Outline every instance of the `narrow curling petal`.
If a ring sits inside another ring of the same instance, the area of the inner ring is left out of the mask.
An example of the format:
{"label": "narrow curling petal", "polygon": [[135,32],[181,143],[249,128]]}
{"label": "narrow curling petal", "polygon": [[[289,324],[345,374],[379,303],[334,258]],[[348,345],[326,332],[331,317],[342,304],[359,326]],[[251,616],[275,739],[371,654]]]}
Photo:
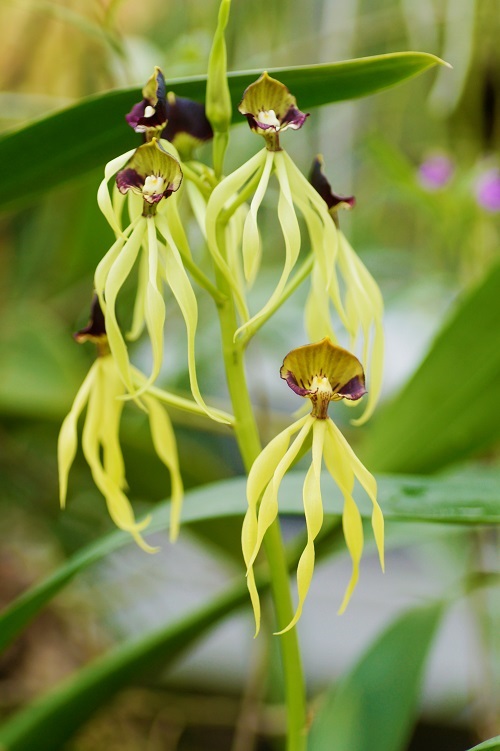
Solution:
{"label": "narrow curling petal", "polygon": [[323,509],[320,480],[321,476],[321,468],[326,428],[326,420],[315,420],[313,426],[312,463],[306,475],[303,488],[303,499],[307,533],[307,543],[299,561],[297,569],[298,603],[293,619],[279,634],[282,634],[294,627],[301,615],[303,607],[312,579],[315,561],[315,551],[314,542],[321,529],[323,522]]}
{"label": "narrow curling petal", "polygon": [[119,256],[127,239],[126,235],[120,235],[98,264],[94,276],[94,287],[98,296],[100,304],[102,310],[105,311],[105,303],[103,295],[105,283],[110,270],[113,265]]}
{"label": "narrow curling petal", "polygon": [[240,314],[245,320],[249,317],[243,292],[238,285],[238,281],[233,276],[225,258],[221,255],[218,245],[217,232],[223,210],[245,185],[249,181],[257,174],[262,174],[266,161],[266,149],[263,149],[238,169],[222,180],[214,189],[207,204],[206,215],[206,232],[208,247],[215,262],[233,289]]}
{"label": "narrow curling petal", "polygon": [[356,328],[361,330],[363,334],[364,353],[363,358],[366,365],[369,387],[369,394],[364,413],[352,423],[358,425],[364,424],[373,413],[379,399],[382,385],[384,349],[383,315],[384,309],[382,296],[379,287],[368,270],[357,255],[343,234],[339,232],[340,238],[339,264],[351,295],[353,311],[352,316],[356,323]]}
{"label": "narrow curling petal", "polygon": [[148,217],[147,222],[148,254],[148,280],[145,298],[145,315],[146,325],[151,343],[153,360],[152,371],[146,383],[146,387],[155,381],[160,371],[163,359],[163,355],[165,312],[165,303],[158,282],[158,262],[159,248],[154,217]]}
{"label": "narrow curling petal", "polygon": [[326,466],[332,477],[340,489],[344,499],[344,506],[342,518],[344,535],[352,563],[352,574],[341,604],[338,613],[342,614],[346,608],[359,578],[359,569],[364,543],[362,521],[357,507],[353,498],[353,493],[355,477],[349,457],[346,453],[344,444],[339,441],[334,423],[328,418],[324,454]]}
{"label": "narrow curling petal", "polygon": [[181,257],[170,232],[168,225],[161,215],[156,215],[155,221],[166,242],[168,247],[164,249],[163,258],[166,279],[179,306],[185,322],[187,337],[188,367],[191,389],[194,399],[206,412],[208,416],[219,422],[226,422],[221,417],[207,406],[201,395],[197,380],[195,350],[195,338],[198,319],[198,308],[195,294],[183,265]]}
{"label": "narrow curling petal", "polygon": [[124,387],[113,359],[110,354],[100,358],[100,366],[103,376],[103,389],[102,412],[100,423],[99,439],[103,448],[103,463],[105,472],[119,489],[126,489],[127,485],[125,477],[125,466],[120,444],[119,433],[120,424],[124,403],[121,398],[124,393]]}
{"label": "narrow curling petal", "polygon": [[261,254],[262,252],[260,235],[258,227],[257,218],[258,212],[267,189],[274,161],[274,152],[268,152],[260,180],[251,202],[249,211],[244,226],[242,242],[242,251],[245,276],[250,286],[254,281],[260,265]]}
{"label": "narrow curling petal", "polygon": [[141,253],[139,261],[138,272],[137,290],[135,297],[134,306],[130,331],[126,335],[126,339],[130,341],[135,341],[139,338],[143,331],[145,326],[145,301],[148,284],[148,258],[146,253]]}
{"label": "narrow curling petal", "polygon": [[146,229],[146,219],[144,218],[137,225],[109,271],[105,284],[104,293],[106,320],[106,327],[109,345],[121,376],[128,390],[133,393],[133,386],[130,373],[130,365],[127,347],[116,318],[116,312],[115,307],[118,294],[131,271],[134,265],[141,247]]}
{"label": "narrow curling petal", "polygon": [[288,469],[299,454],[300,450],[312,427],[314,418],[309,414],[298,434],[277,467],[273,477],[266,488],[264,492],[258,512],[257,527],[257,538],[255,546],[250,559],[250,567],[253,565],[261,546],[265,533],[277,517],[278,511],[278,493],[281,482]]}
{"label": "narrow curling petal", "polygon": [[280,189],[278,204],[278,216],[285,244],[285,261],[281,275],[275,289],[267,302],[261,310],[253,316],[235,332],[235,340],[244,335],[247,329],[257,320],[263,316],[278,302],[284,291],[286,284],[295,265],[300,251],[301,241],[300,230],[294,206],[286,169],[282,159],[282,152],[276,152],[274,156],[274,162]]}
{"label": "narrow curling petal", "polygon": [[247,485],[247,496],[248,508],[244,520],[242,530],[242,552],[248,571],[251,567],[251,559],[257,543],[257,529],[258,505],[263,492],[270,482],[277,468],[287,451],[292,436],[299,431],[308,420],[308,414],[277,435],[261,452],[254,462],[248,476]]}
{"label": "narrow curling petal", "polygon": [[96,370],[96,362],[91,367],[76,396],[69,413],[64,420],[61,427],[58,439],[58,461],[59,483],[60,502],[61,508],[65,508],[69,473],[76,454],[78,442],[77,425],[78,419],[86,404],[95,378]]}
{"label": "narrow curling petal", "polygon": [[329,296],[322,277],[318,263],[314,264],[311,275],[311,287],[305,304],[304,317],[306,330],[310,341],[318,341],[325,337],[329,337],[336,344],[336,338],[331,323],[329,304]]}
{"label": "narrow curling petal", "polygon": [[384,520],[382,511],[377,501],[377,484],[375,479],[371,473],[367,470],[356,455],[343,435],[331,420],[329,423],[331,432],[336,438],[340,446],[344,449],[346,457],[349,461],[353,471],[357,479],[369,497],[373,505],[372,520],[372,526],[377,547],[382,570],[384,570]]}
{"label": "narrow curling petal", "polygon": [[171,488],[170,537],[171,541],[175,541],[178,537],[180,525],[180,517],[184,493],[182,478],[180,472],[176,440],[170,419],[165,409],[152,397],[145,395],[144,400],[148,413],[153,444],[157,455],[170,472]]}
{"label": "narrow curling petal", "polygon": [[118,527],[130,533],[138,545],[144,550],[151,553],[156,552],[158,548],[153,548],[144,541],[140,533],[149,523],[149,517],[137,524],[130,504],[123,492],[106,472],[100,460],[100,427],[104,410],[103,405],[104,392],[103,387],[103,380],[104,374],[101,368],[101,363],[99,358],[96,362],[96,372],[95,381],[89,398],[82,438],[82,447],[85,458],[91,470],[92,476],[97,487],[104,497],[111,517]]}
{"label": "narrow curling petal", "polygon": [[115,213],[112,200],[110,195],[108,183],[111,178],[126,164],[135,152],[135,148],[117,157],[106,164],[104,172],[104,178],[100,184],[97,195],[97,201],[102,213],[116,234],[120,235],[122,231],[119,220]]}

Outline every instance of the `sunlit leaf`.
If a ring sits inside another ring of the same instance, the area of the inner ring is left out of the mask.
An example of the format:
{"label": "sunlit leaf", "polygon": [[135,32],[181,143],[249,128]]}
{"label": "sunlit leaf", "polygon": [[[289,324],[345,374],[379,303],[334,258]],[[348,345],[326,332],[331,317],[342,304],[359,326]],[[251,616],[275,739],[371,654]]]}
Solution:
{"label": "sunlit leaf", "polygon": [[[40,193],[70,180],[104,164],[112,158],[139,144],[138,137],[125,123],[124,116],[142,96],[139,88],[113,91],[87,98],[75,105],[59,111],[0,137],[0,162],[2,166],[0,177],[0,208],[16,204],[37,197]],[[268,72],[279,77],[293,92],[303,110],[326,104],[360,97],[375,93],[408,79],[442,62],[434,55],[415,52],[403,52],[382,55],[336,63],[289,68],[270,68]],[[177,94],[203,102],[206,86],[206,76],[169,80],[166,85]],[[245,88],[261,74],[260,70],[229,73],[229,83],[234,112],[234,122],[244,121],[236,109]]]}

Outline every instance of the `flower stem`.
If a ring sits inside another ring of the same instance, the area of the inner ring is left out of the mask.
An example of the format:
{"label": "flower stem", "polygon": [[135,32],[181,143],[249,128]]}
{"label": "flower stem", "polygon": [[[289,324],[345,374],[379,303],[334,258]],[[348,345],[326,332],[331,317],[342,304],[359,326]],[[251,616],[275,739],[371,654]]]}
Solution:
{"label": "flower stem", "polygon": [[245,330],[245,331],[238,339],[242,346],[246,346],[249,341],[257,332],[274,314],[287,300],[310,274],[314,263],[314,254],[310,252],[299,269],[294,275],[291,281],[288,282],[281,296],[262,316],[258,318],[250,325]]}
{"label": "flower stem", "polygon": [[[247,473],[261,450],[261,444],[248,390],[244,365],[244,348],[241,343],[233,341],[234,333],[238,326],[235,309],[229,285],[222,273],[217,268],[216,272],[219,289],[227,294],[227,300],[218,306],[221,330],[223,354],[229,391],[234,413],[234,430],[244,465]],[[306,704],[304,679],[297,633],[295,627],[279,637],[283,667],[288,724],[287,729],[287,751],[306,751]],[[271,585],[278,630],[284,629],[293,618],[294,610],[290,592],[287,563],[278,519],[269,528],[264,541],[264,545],[271,576]],[[225,255],[223,226],[219,225],[217,236],[219,250]]]}

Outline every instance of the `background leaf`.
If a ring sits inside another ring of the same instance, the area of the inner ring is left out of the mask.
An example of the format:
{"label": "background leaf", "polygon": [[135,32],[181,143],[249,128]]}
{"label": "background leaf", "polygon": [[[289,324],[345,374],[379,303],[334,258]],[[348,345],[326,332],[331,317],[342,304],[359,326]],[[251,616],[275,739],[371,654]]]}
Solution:
{"label": "background leaf", "polygon": [[[138,145],[138,136],[125,124],[124,116],[142,96],[140,90],[136,88],[109,92],[85,99],[77,104],[2,136],[0,140],[0,161],[2,168],[0,179],[0,208],[35,198],[45,191],[105,164],[114,156]],[[442,62],[435,55],[413,52],[402,52],[357,59],[344,62],[291,68],[269,69],[269,73],[277,75],[294,93],[302,109],[365,96],[392,86],[416,75]],[[206,87],[206,76],[171,79],[167,84],[177,95],[203,101]],[[245,88],[261,74],[261,70],[229,73],[229,85],[235,113]],[[239,112],[237,122],[243,121]],[[13,175],[15,175],[15,191],[13,187]]]}
{"label": "background leaf", "polygon": [[476,746],[468,751],[498,751],[500,748],[500,736],[497,736],[484,742]]}
{"label": "background leaf", "polygon": [[350,672],[329,692],[313,724],[308,745],[309,751],[389,751],[401,751],[411,732],[417,709],[419,696],[426,660],[443,611],[443,603],[435,603],[426,607],[409,611],[399,618],[371,645],[366,653]]}
{"label": "background leaf", "polygon": [[463,459],[473,453],[492,445],[500,436],[500,349],[498,345],[498,333],[500,329],[500,308],[498,291],[500,287],[500,265],[496,265],[478,286],[458,301],[450,318],[438,334],[423,362],[393,401],[381,410],[366,438],[362,457],[373,470],[392,472],[427,473]]}
{"label": "background leaf", "polygon": [[243,579],[240,584],[210,603],[177,622],[163,627],[135,641],[127,643],[83,669],[56,689],[16,715],[0,728],[0,748],[10,751],[55,751],[96,711],[121,689],[142,680],[150,674],[156,676],[176,658],[225,616],[244,604],[249,604],[246,583]]}
{"label": "background leaf", "polygon": [[[492,472],[490,477],[471,472],[445,478],[405,477],[378,476],[379,500],[387,520],[474,524],[500,523],[499,503],[500,487],[498,472]],[[44,605],[77,574],[114,551],[130,543],[130,536],[117,530],[80,551],[42,582],[27,591],[0,614],[0,651],[5,648]],[[182,517],[183,525],[204,520],[243,516],[245,509],[245,496],[246,478],[239,477],[192,490],[186,494]],[[280,508],[283,513],[302,515],[302,486],[305,475],[301,472],[292,472],[284,478],[280,495]],[[332,486],[327,490],[324,481],[324,504],[326,514],[340,514],[342,502],[338,489]],[[162,531],[165,535],[168,528],[168,504],[161,504],[154,510],[149,532]],[[371,515],[371,506],[357,489],[355,496],[363,516],[369,519]]]}

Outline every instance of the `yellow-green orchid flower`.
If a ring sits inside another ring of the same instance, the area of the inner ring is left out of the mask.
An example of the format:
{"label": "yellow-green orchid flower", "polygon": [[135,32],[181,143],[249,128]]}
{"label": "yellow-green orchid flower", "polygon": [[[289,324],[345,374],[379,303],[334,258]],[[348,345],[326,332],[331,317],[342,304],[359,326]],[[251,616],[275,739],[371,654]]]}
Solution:
{"label": "yellow-green orchid flower", "polygon": [[[312,249],[323,272],[325,283],[332,291],[341,320],[348,325],[338,288],[335,270],[338,250],[338,237],[325,203],[280,145],[279,134],[288,128],[297,130],[304,124],[307,115],[298,110],[295,99],[283,84],[265,73],[247,88],[239,109],[246,116],[251,128],[265,139],[266,147],[227,177],[214,189],[208,203],[206,215],[207,242],[215,261],[231,285],[243,324],[236,332],[235,337],[242,336],[253,323],[266,315],[281,298],[288,280],[296,265],[301,247],[301,235],[296,209],[303,215],[310,238]],[[250,318],[247,310],[245,285],[241,283],[228,260],[219,249],[218,232],[245,200],[250,199],[250,205],[243,227],[241,250],[246,287],[252,285],[259,271],[262,251],[258,214],[272,175],[276,176],[279,188],[278,215],[285,247],[285,257],[281,275],[271,296],[262,309]]]}
{"label": "yellow-green orchid flower", "polygon": [[[130,533],[141,548],[151,553],[157,550],[146,543],[141,534],[149,524],[149,517],[140,522],[136,521],[132,507],[125,493],[127,487],[124,462],[119,439],[119,430],[122,411],[125,405],[125,388],[115,361],[108,349],[103,316],[96,296],[93,302],[90,324],[75,335],[78,342],[92,341],[97,345],[98,355],[77,394],[72,406],[61,427],[58,442],[58,455],[60,498],[61,507],[65,507],[68,487],[68,476],[76,454],[78,442],[77,422],[86,406],[86,413],[82,437],[83,454],[90,468],[94,482],[106,501],[111,518],[119,528]],[[171,513],[170,536],[173,541],[178,536],[183,493],[183,485],[180,473],[176,442],[171,422],[167,412],[154,395],[145,392],[141,400],[148,416],[153,444],[159,458],[170,472],[171,486]],[[133,374],[134,382],[139,386],[144,376],[134,369]]]}
{"label": "yellow-green orchid flower", "polygon": [[[184,266],[182,254],[190,257],[189,247],[179,219],[174,195],[182,182],[182,171],[177,158],[168,153],[156,137],[133,152],[109,163],[105,170],[105,177],[98,193],[99,206],[118,236],[116,241],[97,267],[94,280],[95,288],[105,315],[109,346],[123,381],[130,394],[136,398],[157,378],[163,361],[165,310],[163,287],[170,288],[181,310],[186,326],[189,376],[193,397],[213,419],[219,419],[205,404],[198,385],[195,358],[195,339],[198,317],[197,300]],[[132,377],[128,349],[116,316],[117,297],[139,258],[138,286],[131,330],[127,338],[137,339],[145,324],[151,343],[153,359],[152,372],[139,391],[135,390]],[[107,183],[117,171],[116,183],[121,194],[131,193],[135,198],[129,203],[130,223],[125,229],[121,229],[121,211],[124,205],[112,201]]]}
{"label": "yellow-green orchid flower", "polygon": [[254,577],[253,567],[265,534],[278,515],[278,494],[282,479],[298,455],[307,437],[312,433],[312,462],[304,480],[303,493],[304,510],[307,530],[307,542],[297,567],[298,603],[294,617],[281,634],[293,627],[300,617],[313,574],[315,555],[314,542],[323,524],[323,508],[321,490],[321,470],[323,459],[328,471],[342,492],[344,503],[342,519],[344,535],[352,562],[352,574],[338,613],[344,612],[357,582],[363,546],[363,529],[361,517],[353,496],[355,480],[363,487],[373,504],[372,525],[382,568],[384,568],[384,520],[377,498],[376,481],[356,456],[340,431],[328,416],[329,402],[343,399],[357,400],[366,393],[363,369],[360,362],[352,354],[325,338],[318,343],[306,345],[292,351],[285,357],[280,374],[294,392],[311,400],[312,412],[299,419],[273,439],[263,450],[254,463],[248,477],[247,490],[248,509],[244,520],[242,532],[242,548],[247,570],[247,579],[258,633],[260,622],[260,603]]}

